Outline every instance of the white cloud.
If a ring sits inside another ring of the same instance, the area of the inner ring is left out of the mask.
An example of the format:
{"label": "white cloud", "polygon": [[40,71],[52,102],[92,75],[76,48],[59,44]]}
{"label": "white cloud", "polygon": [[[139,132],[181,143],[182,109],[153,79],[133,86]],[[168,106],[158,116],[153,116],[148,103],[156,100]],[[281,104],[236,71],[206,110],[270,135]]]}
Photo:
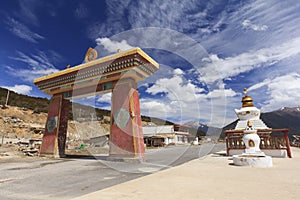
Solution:
{"label": "white cloud", "polygon": [[249,90],[258,90],[265,86],[267,89],[265,94],[268,98],[264,103],[263,101],[262,109],[264,112],[278,109],[282,107],[289,106],[291,107],[300,105],[299,104],[300,94],[300,74],[296,73],[292,73],[280,76],[279,76],[271,80],[270,79],[266,79],[266,80],[260,83],[254,85],[249,88]]}
{"label": "white cloud", "polygon": [[208,93],[207,96],[211,98],[219,98],[224,97],[224,96],[228,98],[229,97],[233,97],[237,95],[237,93],[230,88],[228,89],[215,89]]}
{"label": "white cloud", "polygon": [[106,50],[110,52],[114,52],[115,53],[119,49],[123,51],[128,50],[132,48],[134,48],[128,44],[126,40],[122,40],[121,42],[115,41],[110,40],[112,39],[106,38],[97,38],[96,41],[97,45],[102,45]]}
{"label": "white cloud", "polygon": [[233,57],[221,58],[214,54],[209,57],[202,60],[207,63],[201,68],[199,68],[200,74],[199,79],[204,82],[208,84],[212,83],[218,80],[222,80],[228,78],[233,77],[245,72],[248,72],[254,69],[258,68],[272,65],[287,58],[294,56],[300,53],[300,37],[298,37],[282,44],[278,46],[273,46],[268,48],[264,48],[256,51],[251,51],[243,53]]}
{"label": "white cloud", "polygon": [[[76,98],[71,101],[84,105],[90,106],[96,108],[98,108],[106,110],[111,110],[111,93],[107,93],[103,94],[98,94],[94,96],[92,93],[91,96],[89,96],[81,98]],[[76,107],[76,104],[75,105]]]}
{"label": "white cloud", "polygon": [[[184,123],[190,121],[201,121],[202,123],[206,123],[212,126],[221,127],[230,123],[236,119],[234,111],[232,107],[240,107],[240,99],[231,97],[210,98],[208,95],[202,95],[201,98],[191,102],[186,103],[185,101],[171,101],[166,98],[156,98],[158,99],[144,98],[140,99],[141,104],[141,110],[142,114],[152,117],[157,117],[163,119],[167,119],[177,123]],[[228,101],[231,104],[227,104]]]}
{"label": "white cloud", "polygon": [[[243,1],[239,1],[239,3],[231,1],[226,1],[229,8],[232,12],[226,13],[219,13],[221,14],[225,14],[225,24],[227,25],[223,31],[218,34],[211,34],[205,38],[199,38],[202,36],[196,36],[204,46],[218,54],[226,55],[226,57],[236,55],[251,50],[256,50],[267,47],[279,45],[286,41],[290,40],[292,38],[299,37],[300,33],[300,26],[299,22],[300,18],[298,5],[289,3],[285,1],[280,1],[275,3],[271,0],[267,0],[263,1],[253,1],[245,3]],[[250,23],[256,25],[253,30],[250,26],[246,27],[242,26],[243,21],[245,25]]]}
{"label": "white cloud", "polygon": [[[230,83],[241,84],[238,74],[249,72],[258,68],[277,64],[274,68],[269,67],[270,71],[279,65],[288,67],[285,61],[289,58],[298,54],[300,43],[298,38],[289,39],[299,35],[299,8],[283,1],[275,3],[268,1],[254,1],[250,3],[220,1],[196,2],[183,0],[180,4],[170,0],[159,2],[141,1],[135,2],[128,0],[122,2],[111,0],[107,2],[107,18],[106,22],[93,27],[97,37],[110,36],[130,29],[146,27],[156,27],[172,29],[184,33],[200,42],[204,47],[218,55],[211,55],[203,68],[197,68],[203,75],[198,79],[208,84],[228,80],[228,87]],[[178,78],[173,77],[174,73],[166,74],[159,69],[159,78],[154,74],[149,85],[155,84],[147,89],[151,95],[164,94],[160,98],[160,103],[169,106],[181,103],[180,105],[189,105],[187,109],[189,113],[183,114],[189,117],[194,115],[196,106],[207,107],[209,111],[201,111],[201,115],[209,120],[209,112],[218,115],[223,112],[225,101],[230,102],[231,110],[227,113],[232,113],[235,105],[240,107],[240,98],[236,99],[236,93],[231,89],[211,89],[211,91],[192,91],[194,84],[188,85],[189,81],[182,81],[180,72],[176,74]],[[133,36],[132,40],[118,36],[123,34],[118,34],[113,41],[121,41],[125,39],[129,44],[139,46],[143,48],[159,46],[142,45],[145,40],[145,36],[137,37]],[[152,44],[160,44],[160,47],[166,45],[167,34],[154,34],[150,33],[153,37]],[[202,57],[198,55],[192,56],[198,61],[189,63],[199,63]],[[199,102],[193,105],[189,100],[190,96]],[[177,37],[170,40],[175,43],[183,37]],[[214,104],[214,111],[209,110],[210,104]],[[155,48],[175,52],[174,49]],[[115,52],[118,47],[113,47],[110,51]],[[191,55],[195,48],[191,48]],[[185,48],[175,47],[180,50]],[[216,87],[214,83],[211,88]],[[134,40],[143,42],[133,42]],[[181,101],[171,101],[177,99]],[[168,85],[175,84],[173,87]]]}
{"label": "white cloud", "polygon": [[99,95],[99,96],[97,100],[99,102],[106,103],[110,104],[111,103],[111,99],[112,93],[107,93]]}
{"label": "white cloud", "polygon": [[173,73],[176,75],[181,75],[185,74],[184,71],[183,72],[180,68],[176,68]]}
{"label": "white cloud", "polygon": [[31,0],[27,0],[25,1],[19,1],[20,8],[20,12],[17,14],[20,16],[18,16],[20,20],[23,20],[29,23],[31,23],[35,25],[37,25],[39,24],[39,20],[35,13],[39,8],[39,6],[43,5],[42,3],[41,5],[39,1]]}
{"label": "white cloud", "polygon": [[[184,108],[188,107],[187,102],[191,107],[195,105],[194,111],[198,109],[196,96],[195,92],[196,86],[189,83],[184,83],[183,77],[176,75],[173,70],[173,77],[167,78],[161,78],[155,81],[154,85],[153,85],[146,89],[146,92],[150,94],[156,98],[149,98],[141,100],[141,109],[143,114],[153,117],[159,117],[163,119],[172,118],[178,122],[180,122],[181,118],[186,115],[187,109]],[[156,96],[160,93],[164,94],[159,97]],[[193,118],[194,114],[193,116],[188,116],[188,118]],[[204,89],[198,89],[198,91],[202,91]],[[198,111],[193,113],[198,114]]]}
{"label": "white cloud", "polygon": [[[208,1],[206,2],[198,2],[187,0],[181,0],[179,5],[175,0],[153,1],[148,0],[140,1],[125,0],[121,1],[115,0],[110,0],[106,2],[107,6],[107,19],[105,23],[99,22],[91,25],[88,32],[90,37],[93,39],[104,35],[106,36],[116,34],[126,30],[144,27],[158,27],[176,30],[182,33],[190,33],[199,35],[203,32],[205,33],[220,32],[224,24],[222,20],[222,12],[226,13],[224,7],[226,7],[226,2],[221,1],[215,2]],[[216,13],[220,13],[220,15],[216,15]]]}
{"label": "white cloud", "polygon": [[249,20],[244,20],[242,23],[243,27],[252,29],[256,31],[266,31],[268,28],[268,26],[264,25],[258,25],[253,23]]}
{"label": "white cloud", "polygon": [[173,109],[173,106],[169,105],[163,101],[150,99],[140,99],[140,105],[142,114],[147,116],[160,118],[162,119],[166,119],[169,117],[170,117],[176,113],[176,109]]}
{"label": "white cloud", "polygon": [[6,23],[8,26],[8,30],[12,32],[15,35],[25,40],[29,41],[33,43],[38,43],[38,40],[44,39],[44,36],[41,35],[32,31],[26,26],[18,21],[12,18],[8,17],[6,21]]}
{"label": "white cloud", "polygon": [[14,67],[8,66],[6,66],[6,68],[7,72],[15,76],[22,78],[23,80],[31,82],[36,78],[46,75],[54,73],[59,71],[59,70],[55,68],[53,63],[49,60],[53,58],[56,62],[58,58],[58,54],[51,52],[51,55],[55,55],[54,56],[47,56],[45,52],[39,51],[38,50],[37,54],[27,55],[21,52],[17,52],[18,56],[9,58],[21,62],[26,65],[26,69],[18,68],[18,73],[15,73],[15,71]]}
{"label": "white cloud", "polygon": [[179,76],[175,75],[171,78],[166,78],[158,79],[152,87],[147,88],[146,92],[150,94],[155,95],[159,93],[165,93],[170,100],[175,101],[182,101],[183,99],[187,102],[196,100],[198,94],[204,91],[204,89],[200,88],[189,82],[188,83],[184,83],[183,78]]}
{"label": "white cloud", "polygon": [[247,91],[251,91],[256,90],[265,86],[266,86],[272,82],[272,80],[271,80],[267,78],[268,79],[266,79],[262,82],[256,83],[258,84],[253,85],[247,89]]}
{"label": "white cloud", "polygon": [[[149,114],[155,113],[155,116],[161,115],[165,119],[170,118],[174,120],[178,123],[183,123],[189,121],[198,121],[200,120],[215,126],[223,126],[225,122],[230,122],[235,118],[233,110],[225,120],[226,111],[228,107],[227,103],[229,100],[236,103],[231,103],[230,106],[237,105],[235,98],[238,94],[231,89],[225,89],[224,84],[220,84],[219,88],[208,91],[194,84],[190,80],[185,80],[183,76],[178,75],[179,70],[173,70],[173,77],[167,78],[161,78],[155,81],[155,83],[145,90],[146,92],[154,96],[156,98],[148,99],[144,99],[143,101],[149,104],[142,103],[141,106],[142,112],[146,112],[148,108],[151,110],[150,105],[153,105],[153,111]],[[158,96],[160,93],[165,94],[159,97]],[[239,103],[240,100],[236,101]]]}
{"label": "white cloud", "polygon": [[54,68],[54,66],[50,61],[48,57],[44,52],[40,51],[37,52],[37,54],[27,55],[23,53],[18,51],[18,56],[16,57],[10,57],[11,59],[23,62],[24,63],[33,68],[34,70],[39,68],[43,68],[45,69],[50,68]]}
{"label": "white cloud", "polygon": [[29,82],[33,82],[34,79],[47,75],[58,72],[60,70],[54,69],[40,69],[36,70],[22,69],[18,69],[17,74],[16,71],[14,68],[10,67],[7,66],[6,68],[8,73],[9,73],[14,76],[18,77],[24,80],[25,81]]}
{"label": "white cloud", "polygon": [[11,87],[9,86],[2,86],[0,87],[5,88],[7,89],[15,92],[19,94],[29,95],[32,89],[32,87],[27,85],[16,85]]}

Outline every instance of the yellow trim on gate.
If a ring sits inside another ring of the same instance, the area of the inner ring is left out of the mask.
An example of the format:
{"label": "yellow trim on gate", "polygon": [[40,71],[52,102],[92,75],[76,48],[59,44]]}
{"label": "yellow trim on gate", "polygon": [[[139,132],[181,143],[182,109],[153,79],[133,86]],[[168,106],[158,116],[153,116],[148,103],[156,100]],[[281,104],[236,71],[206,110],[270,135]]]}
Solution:
{"label": "yellow trim on gate", "polygon": [[134,104],[134,89],[131,88],[129,95],[130,110],[131,122],[133,138],[134,148],[134,153],[136,156],[137,152],[137,143],[136,139],[137,141],[135,126],[135,116],[132,115],[135,115]]}
{"label": "yellow trim on gate", "polygon": [[78,65],[74,67],[69,68],[55,73],[38,78],[34,79],[34,83],[35,83],[49,79],[62,75],[63,75],[76,71],[92,66],[98,64],[112,60],[129,55],[136,53],[140,54],[143,57],[148,61],[154,66],[158,69],[160,65],[149,56],[141,49],[137,47],[127,51],[121,52],[111,55],[92,61]]}

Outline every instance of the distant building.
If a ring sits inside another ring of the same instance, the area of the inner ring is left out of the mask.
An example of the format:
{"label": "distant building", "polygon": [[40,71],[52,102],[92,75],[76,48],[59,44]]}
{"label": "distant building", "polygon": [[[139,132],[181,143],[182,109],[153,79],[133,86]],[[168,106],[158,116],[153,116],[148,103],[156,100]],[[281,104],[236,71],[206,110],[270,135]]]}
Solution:
{"label": "distant building", "polygon": [[143,127],[144,141],[147,147],[152,147],[150,146],[156,147],[160,147],[168,145],[185,144],[191,143],[193,141],[194,137],[194,136],[189,133],[190,128],[191,127],[183,125],[176,124],[172,125],[158,126],[147,126]]}
{"label": "distant building", "polygon": [[176,144],[183,144],[190,143],[194,140],[195,136],[191,135],[190,132],[191,127],[189,126],[177,124],[174,124],[174,128],[175,138]]}

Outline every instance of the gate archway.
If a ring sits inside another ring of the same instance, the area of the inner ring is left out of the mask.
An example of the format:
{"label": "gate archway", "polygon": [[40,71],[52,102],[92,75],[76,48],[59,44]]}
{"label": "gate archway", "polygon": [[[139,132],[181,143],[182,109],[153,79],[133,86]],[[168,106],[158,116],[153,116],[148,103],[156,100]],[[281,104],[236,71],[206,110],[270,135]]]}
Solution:
{"label": "gate archway", "polygon": [[89,47],[85,57],[85,63],[77,66],[60,71],[56,73],[41,77],[34,80],[34,84],[45,93],[52,96],[49,107],[47,120],[40,153],[42,155],[52,155],[58,157],[64,156],[68,122],[69,103],[71,99],[86,97],[108,92],[112,92],[111,109],[111,127],[109,147],[109,152],[110,156],[132,157],[144,157],[144,145],[141,121],[139,97],[138,92],[137,82],[141,81],[150,76],[159,69],[159,64],[138,47],[127,51],[117,53],[112,55],[97,59],[97,51]]}

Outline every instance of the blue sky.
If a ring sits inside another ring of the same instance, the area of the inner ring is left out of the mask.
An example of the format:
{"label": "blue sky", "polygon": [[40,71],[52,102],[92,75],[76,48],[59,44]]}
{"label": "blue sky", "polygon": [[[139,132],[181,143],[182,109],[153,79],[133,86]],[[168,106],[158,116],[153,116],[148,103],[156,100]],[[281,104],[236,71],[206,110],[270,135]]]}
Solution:
{"label": "blue sky", "polygon": [[[69,0],[49,1],[24,0],[20,1],[8,1],[0,0],[0,66],[2,70],[0,77],[0,85],[20,93],[35,96],[47,97],[34,86],[32,79],[64,69],[68,64],[75,66],[83,62],[86,50],[90,47],[96,48],[101,56],[115,53],[117,49],[124,50],[139,46],[160,64],[160,70],[152,76],[139,84],[139,88],[142,114],[158,117],[180,123],[191,121],[198,121],[222,127],[236,118],[233,109],[240,107],[243,88],[248,88],[256,106],[266,112],[278,109],[285,106],[298,106],[300,97],[300,2],[291,0],[283,1],[250,1],[227,0],[189,1],[185,0],[143,1],[134,0],[82,1]],[[81,99],[81,101],[98,107],[110,109],[110,93],[93,98]]]}

